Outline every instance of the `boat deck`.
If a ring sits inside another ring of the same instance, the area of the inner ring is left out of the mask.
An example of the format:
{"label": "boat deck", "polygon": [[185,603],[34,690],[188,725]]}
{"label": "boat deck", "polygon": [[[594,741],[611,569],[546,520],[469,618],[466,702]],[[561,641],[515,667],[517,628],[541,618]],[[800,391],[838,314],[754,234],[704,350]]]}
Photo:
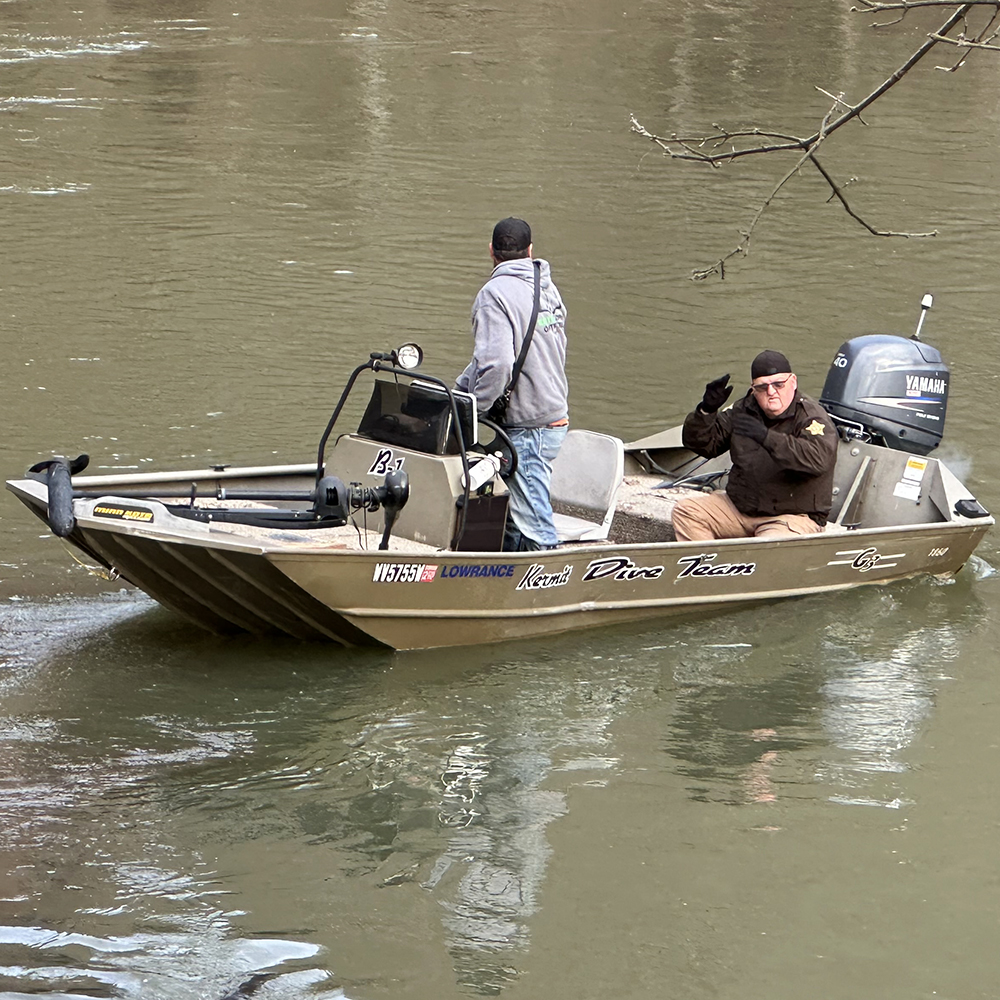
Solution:
{"label": "boat deck", "polygon": [[[675,541],[671,520],[672,507],[684,496],[698,492],[683,488],[657,488],[663,481],[663,475],[636,474],[625,477],[618,491],[614,517],[608,539],[590,542],[586,544],[624,544]],[[377,551],[382,532],[365,528],[362,515],[356,515],[354,524],[322,529],[286,530],[225,522],[213,522],[211,530],[269,543],[280,543],[298,547],[337,549],[352,551]],[[439,547],[394,534],[390,538],[390,552],[421,554],[440,551]],[[270,505],[254,501],[227,501],[199,500],[197,506],[208,509],[215,507],[265,509]],[[569,508],[563,508],[562,513],[577,513]],[[565,542],[570,545],[581,543]]]}

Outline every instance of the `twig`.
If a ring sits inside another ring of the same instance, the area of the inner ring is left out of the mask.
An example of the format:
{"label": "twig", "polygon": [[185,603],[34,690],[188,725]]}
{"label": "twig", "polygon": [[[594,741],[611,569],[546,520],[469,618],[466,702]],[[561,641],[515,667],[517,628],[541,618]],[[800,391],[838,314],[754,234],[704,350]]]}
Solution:
{"label": "twig", "polygon": [[827,171],[811,153],[809,158],[830,186],[832,191],[831,198],[836,197],[848,214],[873,235],[888,237],[915,238],[933,237],[937,235],[937,231],[919,233],[886,231],[876,229],[854,211],[847,201],[842,190]]}
{"label": "twig", "polygon": [[[815,89],[836,102],[836,105],[847,109],[851,107],[843,99],[843,93],[835,95],[816,85]],[[867,126],[868,123],[859,115],[857,115],[859,122]]]}
{"label": "twig", "polygon": [[941,42],[961,48],[970,48],[983,49],[996,52],[1000,52],[1000,46],[976,41],[960,36],[956,38],[945,37],[941,36],[936,33],[931,33],[929,37]]}
{"label": "twig", "polygon": [[704,280],[716,273],[724,280],[725,262],[735,256],[748,254],[750,241],[753,231],[763,214],[782,188],[800,169],[807,159],[811,158],[814,152],[826,137],[826,123],[837,106],[835,98],[835,104],[824,118],[820,128],[819,137],[790,170],[784,175],[759,207],[746,231],[741,234],[742,238],[735,248],[710,267],[696,270],[692,273],[693,280]]}
{"label": "twig", "polygon": [[960,0],[897,0],[897,2],[873,2],[873,0],[858,0],[863,6],[850,8],[851,12],[872,13],[894,10],[906,10],[924,7],[955,7],[961,5],[970,7],[975,6],[998,6],[998,0],[965,0],[965,4]]}

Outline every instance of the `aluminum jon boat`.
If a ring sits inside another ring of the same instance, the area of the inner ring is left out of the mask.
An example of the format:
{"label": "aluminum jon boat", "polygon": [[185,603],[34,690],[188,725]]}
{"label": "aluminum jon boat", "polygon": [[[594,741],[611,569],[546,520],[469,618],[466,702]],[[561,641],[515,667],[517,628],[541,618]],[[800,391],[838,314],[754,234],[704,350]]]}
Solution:
{"label": "aluminum jon boat", "polygon": [[[729,456],[704,461],[682,446],[679,426],[626,445],[611,435],[572,429],[556,462],[552,492],[562,546],[545,552],[511,553],[500,551],[508,504],[504,482],[515,460],[503,431],[476,413],[475,399],[415,370],[422,356],[415,344],[373,356],[354,371],[321,438],[316,460],[306,464],[99,476],[82,475],[87,457],[43,461],[6,487],[86,557],[206,629],[218,633],[286,634],[300,639],[407,649],[487,643],[678,614],[722,610],[753,602],[834,591],[925,574],[944,576],[960,571],[994,520],[933,451],[943,430],[950,373],[937,351],[915,338],[875,335],[848,340],[835,357],[821,399],[840,429],[833,509],[825,532],[796,538],[677,542],[670,524],[672,506],[690,491],[725,487]],[[332,435],[347,397],[362,374],[372,393],[357,431]]]}

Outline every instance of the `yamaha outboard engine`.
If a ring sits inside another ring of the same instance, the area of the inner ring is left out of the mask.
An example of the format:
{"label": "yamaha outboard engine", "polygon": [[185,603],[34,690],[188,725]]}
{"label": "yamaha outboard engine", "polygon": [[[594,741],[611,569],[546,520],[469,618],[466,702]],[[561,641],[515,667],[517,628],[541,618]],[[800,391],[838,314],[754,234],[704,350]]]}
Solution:
{"label": "yamaha outboard engine", "polygon": [[[920,455],[927,454],[938,445],[943,435],[948,395],[949,369],[936,349],[917,340],[916,333],[912,339],[888,335],[872,335],[855,338],[842,345],[829,370],[819,401],[839,425],[856,429],[856,436],[868,438],[887,447]],[[921,321],[929,306],[930,295],[925,297]]]}

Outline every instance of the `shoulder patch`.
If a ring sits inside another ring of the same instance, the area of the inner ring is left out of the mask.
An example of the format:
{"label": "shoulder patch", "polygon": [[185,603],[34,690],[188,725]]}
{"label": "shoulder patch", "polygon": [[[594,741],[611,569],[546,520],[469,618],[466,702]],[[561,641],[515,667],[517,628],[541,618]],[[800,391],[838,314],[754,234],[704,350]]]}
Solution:
{"label": "shoulder patch", "polygon": [[816,419],[812,419],[814,420],[803,429],[814,436],[820,436],[824,435],[825,427],[823,423]]}

